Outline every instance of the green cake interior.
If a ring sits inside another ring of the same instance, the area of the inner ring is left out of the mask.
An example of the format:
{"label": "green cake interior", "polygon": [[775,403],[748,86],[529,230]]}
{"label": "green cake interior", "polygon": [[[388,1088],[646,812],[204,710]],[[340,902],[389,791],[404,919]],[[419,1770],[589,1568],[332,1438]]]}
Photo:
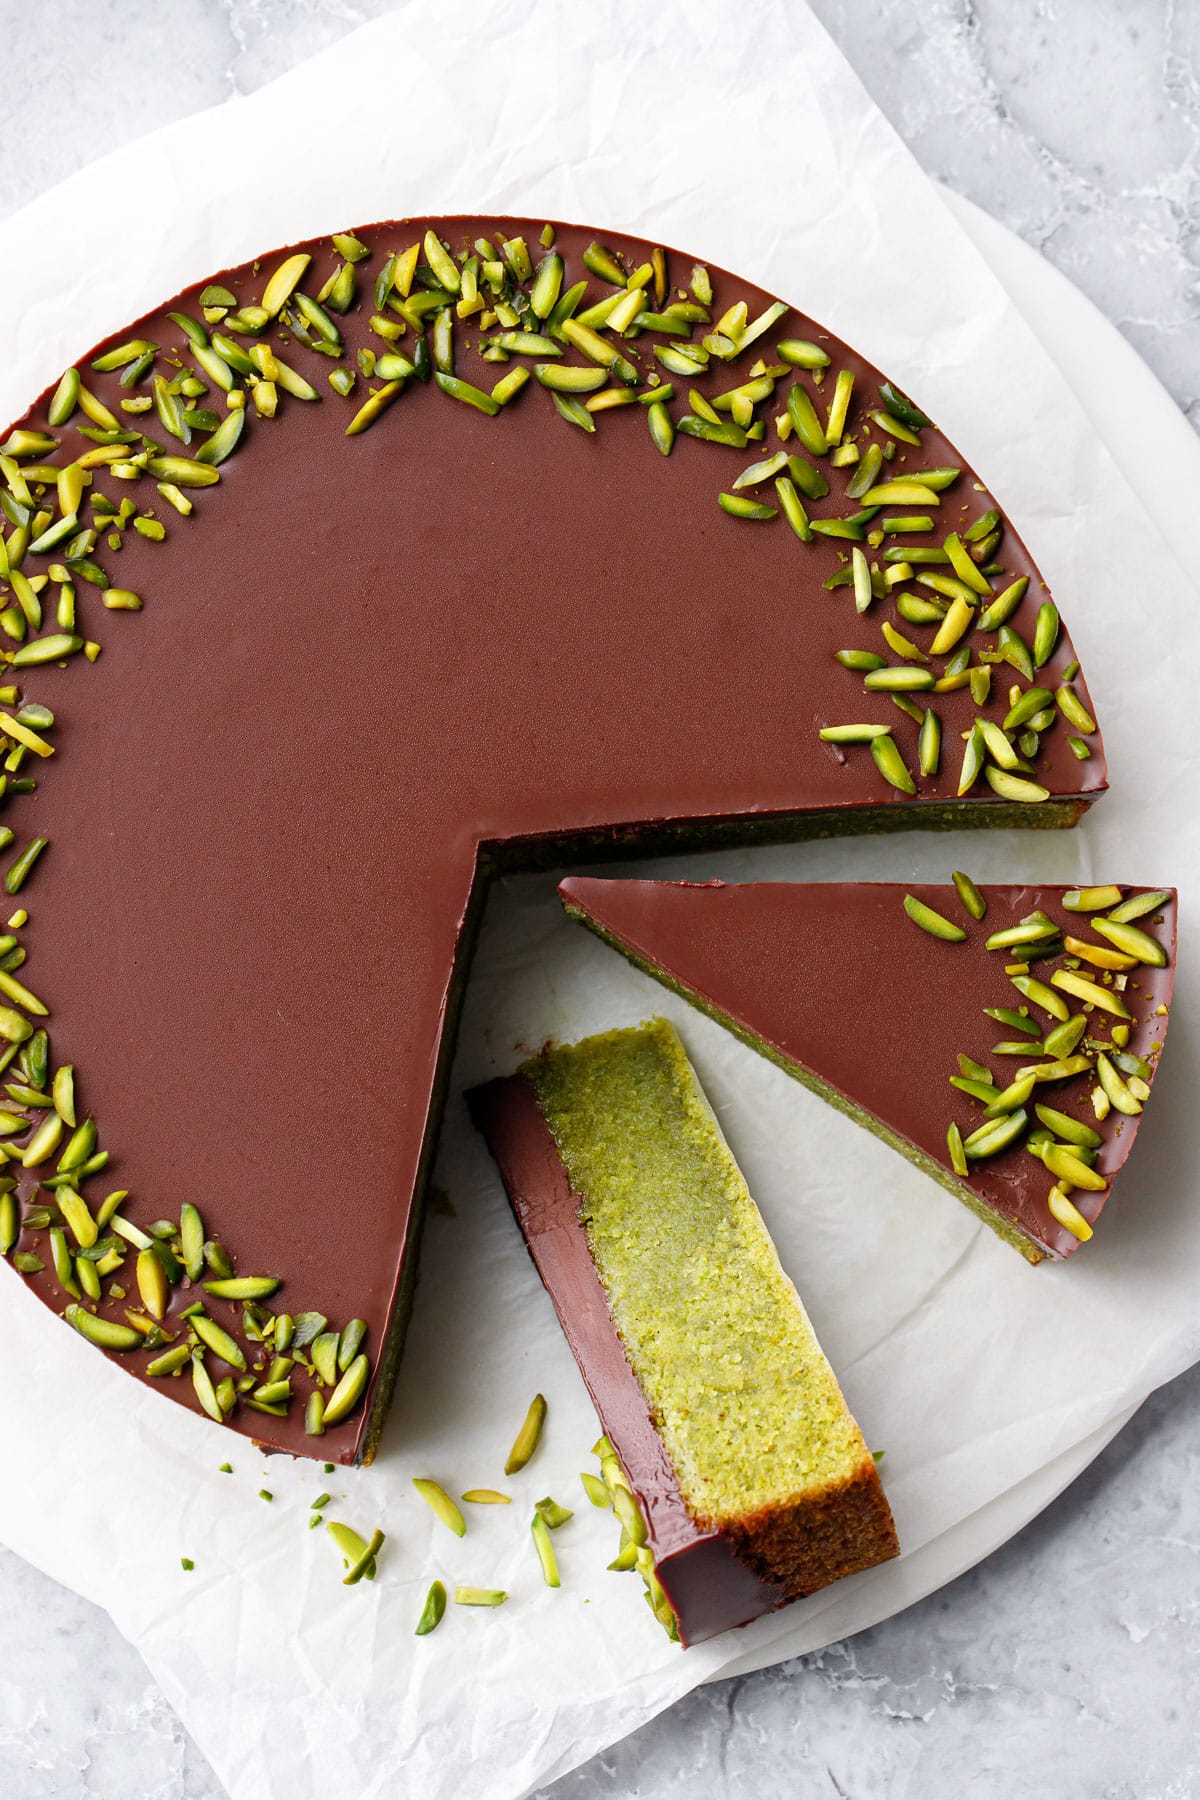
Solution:
{"label": "green cake interior", "polygon": [[525,1066],[576,1192],[583,1196],[582,1217],[613,1319],[676,1472],[682,1496],[695,1517],[720,1525],[778,1505],[799,1494],[844,1480],[869,1460],[864,1442],[672,1025],[659,1019],[551,1051]]}

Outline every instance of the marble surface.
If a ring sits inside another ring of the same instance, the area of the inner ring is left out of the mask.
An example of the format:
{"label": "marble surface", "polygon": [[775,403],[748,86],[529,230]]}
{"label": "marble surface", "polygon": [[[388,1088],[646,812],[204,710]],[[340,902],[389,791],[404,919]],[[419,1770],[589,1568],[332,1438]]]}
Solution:
{"label": "marble surface", "polygon": [[[542,1794],[538,1800],[772,1800],[786,1791],[811,1800],[958,1800],[1186,1800],[1200,1791],[1200,1755],[1194,1723],[1200,1703],[1200,1368],[1160,1391],[1084,1476],[1018,1538],[940,1593],[880,1627],[815,1656],[704,1690]],[[1197,0],[923,0],[813,0],[818,13],[924,166],[1012,227],[1070,276],[1118,324],[1200,429],[1200,5]],[[257,86],[388,6],[386,0],[43,0],[35,7],[0,0],[0,35],[8,71],[0,218],[86,161],[159,124]],[[221,1787],[139,1661],[103,1614],[0,1549],[0,1794],[18,1800],[221,1800]]]}

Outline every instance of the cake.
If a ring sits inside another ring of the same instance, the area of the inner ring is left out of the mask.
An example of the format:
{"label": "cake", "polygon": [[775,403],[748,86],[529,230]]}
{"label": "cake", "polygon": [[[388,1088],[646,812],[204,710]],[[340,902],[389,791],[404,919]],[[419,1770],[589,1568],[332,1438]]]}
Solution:
{"label": "cake", "polygon": [[0,1250],[40,1297],[140,1379],[273,1447],[345,1462],[373,1455],[404,1335],[422,1211],[466,971],[491,873],[656,850],[917,825],[1071,825],[1105,784],[1104,754],[1085,680],[1039,571],[989,491],[912,399],[824,328],[749,283],[653,243],[533,221],[459,217],[383,224],[282,250],[190,288],[80,357],[0,440],[0,643],[11,919],[0,956],[8,1079]]}
{"label": "cake", "polygon": [[[512,1075],[471,1091],[469,1107],[496,1160],[516,1216],[598,1411],[607,1441],[639,1509],[649,1556],[645,1570],[652,1602],[664,1595],[686,1646],[897,1554],[895,1532],[878,1472],[673,1027],[658,1020],[548,1050]],[[634,1543],[644,1534],[630,1519]]]}
{"label": "cake", "polygon": [[1089,1239],[1132,1147],[1156,1076],[1168,1022],[1174,976],[1177,898],[1174,890],[1119,887],[982,886],[959,873],[953,885],[751,883],[731,886],[568,877],[559,888],[565,909],[644,969],[915,1162],[1031,1261],[1070,1255]]}

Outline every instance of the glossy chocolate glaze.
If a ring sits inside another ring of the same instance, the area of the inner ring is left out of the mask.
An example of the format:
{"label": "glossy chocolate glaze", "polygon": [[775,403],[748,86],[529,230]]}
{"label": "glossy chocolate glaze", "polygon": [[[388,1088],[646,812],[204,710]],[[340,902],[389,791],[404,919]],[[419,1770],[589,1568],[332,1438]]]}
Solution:
{"label": "glossy chocolate glaze", "polygon": [[[192,1201],[244,1271],[285,1276],[276,1307],[366,1318],[375,1374],[362,1409],[322,1441],[304,1437],[300,1406],[281,1422],[239,1410],[234,1426],[293,1452],[354,1459],[386,1395],[383,1348],[411,1262],[456,1011],[486,866],[671,846],[680,830],[701,840],[918,823],[954,792],[957,758],[911,802],[886,785],[868,754],[819,745],[816,726],[846,717],[886,718],[914,767],[916,728],[832,659],[835,647],[878,642],[878,624],[821,584],[840,564],[837,544],[725,516],[715,499],[755,453],[680,438],[668,459],[653,448],[640,405],[605,415],[594,437],[561,421],[535,384],[494,419],[417,382],[361,437],[343,435],[366,390],[344,400],[327,389],[330,362],[294,344],[280,351],[321,389],[320,405],[282,396],[275,420],[255,419],[190,518],[178,518],[151,487],[97,476],[96,488],[152,506],[168,529],[164,545],[127,533],[118,554],[97,550],[119,583],[145,596],[143,614],[105,613],[96,589],[78,583],[82,630],[104,644],[99,663],[29,673],[23,691],[55,709],[57,753],[34,798],[8,810],[20,843],[37,831],[51,843],[28,887],[28,980],[49,1001],[55,1060],[72,1061],[113,1163],[89,1194],[129,1188],[128,1214],[144,1224]],[[342,321],[348,354],[369,343],[370,285],[384,255],[423,234],[425,220],[363,230],[375,254],[358,270],[363,303]],[[1082,805],[1105,785],[1102,754],[1077,764],[1058,730],[1046,740],[1046,784]],[[873,404],[877,373],[808,318],[789,314],[771,335],[819,336]],[[167,311],[200,312],[196,287],[108,341],[142,334],[183,357],[187,343]],[[1043,584],[1011,530],[1001,552],[1007,571],[1034,577],[1018,623],[1027,638]],[[942,532],[990,504],[968,471],[942,509]],[[487,388],[501,371],[477,358],[478,330],[459,325],[459,373]],[[258,299],[279,254],[219,277],[247,303]],[[753,317],[771,297],[714,269],[719,306],[744,298]],[[495,218],[435,221],[453,247],[498,228]],[[80,358],[89,386],[115,411],[130,391]],[[941,703],[949,743],[975,710],[959,692]],[[314,294],[339,260],[320,239],[304,287]],[[933,429],[912,459],[935,464],[961,461]],[[573,272],[592,233],[561,226],[557,241]],[[61,433],[63,462],[87,448],[77,417]],[[637,264],[650,247],[619,235],[607,240]],[[33,1286],[52,1308],[64,1302],[48,1270]],[[187,1377],[154,1385],[194,1406]],[[672,287],[686,282],[692,258],[670,256]],[[541,221],[504,223],[536,247]],[[1053,677],[1074,653],[1065,635],[1047,673]],[[696,384],[709,393],[737,378],[720,371]],[[989,821],[991,801],[974,799],[971,816]],[[44,424],[48,394],[23,422]],[[134,422],[165,440],[152,412]],[[813,512],[845,510],[833,495]]]}
{"label": "glossy chocolate glaze", "polygon": [[766,1580],[740,1558],[726,1536],[693,1520],[682,1497],[674,1471],[613,1322],[579,1214],[580,1204],[530,1082],[520,1074],[473,1089],[467,1097],[472,1116],[498,1165],[521,1231],[549,1294],[607,1436],[615,1448],[642,1509],[658,1575],[675,1612],[685,1646],[751,1620],[780,1606],[787,1597],[783,1588]]}
{"label": "glossy chocolate glaze", "polygon": [[[1063,909],[1061,886],[987,886],[987,914],[981,923],[969,920],[951,885],[749,883],[738,885],[626,881],[570,877],[559,886],[565,906],[637,962],[796,1073],[813,1075],[851,1106],[864,1110],[953,1179],[945,1134],[952,1119],[965,1136],[983,1122],[983,1107],[949,1085],[960,1051],[991,1068],[997,1087],[1013,1081],[1022,1058],[991,1056],[991,1045],[1019,1034],[984,1016],[983,1007],[1019,1008],[1026,1003],[1005,974],[1006,955],[984,949],[985,939],[1040,907],[1078,940],[1102,943],[1083,915]],[[1052,1257],[1070,1255],[1079,1241],[1054,1220],[1045,1201],[1053,1177],[1019,1144],[973,1167],[967,1187],[980,1201]],[[1155,1065],[1169,1019],[1154,1009],[1170,1005],[1175,961],[1176,901],[1173,895],[1149,928],[1168,950],[1167,967],[1131,970],[1123,997],[1136,1019],[1127,1048]],[[1112,1112],[1103,1126],[1097,1169],[1111,1181],[1130,1153],[1140,1120]],[[969,931],[967,943],[946,943],[915,926],[902,910],[908,892]],[[1088,1098],[1092,1080],[1046,1084],[1038,1099],[1096,1128]],[[1072,1202],[1093,1225],[1112,1191],[1073,1193]],[[1030,1014],[1049,1031],[1054,1022],[1033,1005]],[[1047,966],[1038,963],[1030,973],[1048,981]]]}

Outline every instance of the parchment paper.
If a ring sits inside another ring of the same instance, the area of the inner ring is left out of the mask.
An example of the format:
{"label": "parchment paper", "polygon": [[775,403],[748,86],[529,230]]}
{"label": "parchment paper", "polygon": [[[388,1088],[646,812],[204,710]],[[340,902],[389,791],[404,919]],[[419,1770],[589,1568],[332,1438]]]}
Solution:
{"label": "parchment paper", "polygon": [[[372,1470],[324,1477],[313,1465],[271,1460],[134,1386],[3,1278],[0,1535],[20,1553],[107,1608],[139,1649],[233,1796],[421,1795],[424,1800],[512,1800],[574,1766],[728,1665],[819,1646],[927,1592],[961,1567],[964,1520],[1088,1438],[1200,1354],[1194,1287],[1200,1232],[1187,1153],[1196,1074],[1194,958],[1188,953],[1196,752],[1182,703],[1197,597],[1108,459],[1061,378],[820,28],[797,0],[750,9],[721,0],[469,6],[415,0],[259,94],[157,134],[82,173],[4,227],[5,265],[22,273],[0,296],[9,360],[0,372],[0,414],[8,417],[91,341],[186,281],[288,239],[421,209],[523,211],[640,231],[744,272],[825,320],[918,396],[995,486],[1048,575],[1080,650],[1106,731],[1114,790],[1077,833],[902,837],[690,858],[646,867],[699,877],[940,879],[964,865],[979,879],[1121,877],[1182,887],[1184,923],[1175,1020],[1146,1131],[1095,1242],[1069,1266],[1031,1269],[906,1163],[564,921],[549,876],[507,881],[492,895],[471,986],[437,1177],[454,1208],[430,1219],[413,1330],[382,1455]],[[637,1020],[657,1010],[674,1017],[870,1442],[878,1446],[906,1557],[716,1643],[680,1654],[651,1621],[634,1579],[609,1575],[613,1522],[587,1506],[577,1483],[596,1429],[583,1389],[458,1094],[543,1039]],[[378,1581],[346,1591],[325,1533],[306,1530],[307,1502],[328,1486],[331,1516],[389,1532]],[[512,1508],[473,1509],[466,1540],[453,1540],[412,1493],[412,1475],[514,1492]],[[427,1640],[412,1632],[433,1574],[511,1592],[499,1612],[455,1609]],[[549,1491],[577,1512],[556,1538],[564,1588],[543,1587],[526,1532],[533,1501]],[[529,1470],[505,1483],[502,1459],[529,1397],[539,1387],[551,1403],[546,1442]]]}

